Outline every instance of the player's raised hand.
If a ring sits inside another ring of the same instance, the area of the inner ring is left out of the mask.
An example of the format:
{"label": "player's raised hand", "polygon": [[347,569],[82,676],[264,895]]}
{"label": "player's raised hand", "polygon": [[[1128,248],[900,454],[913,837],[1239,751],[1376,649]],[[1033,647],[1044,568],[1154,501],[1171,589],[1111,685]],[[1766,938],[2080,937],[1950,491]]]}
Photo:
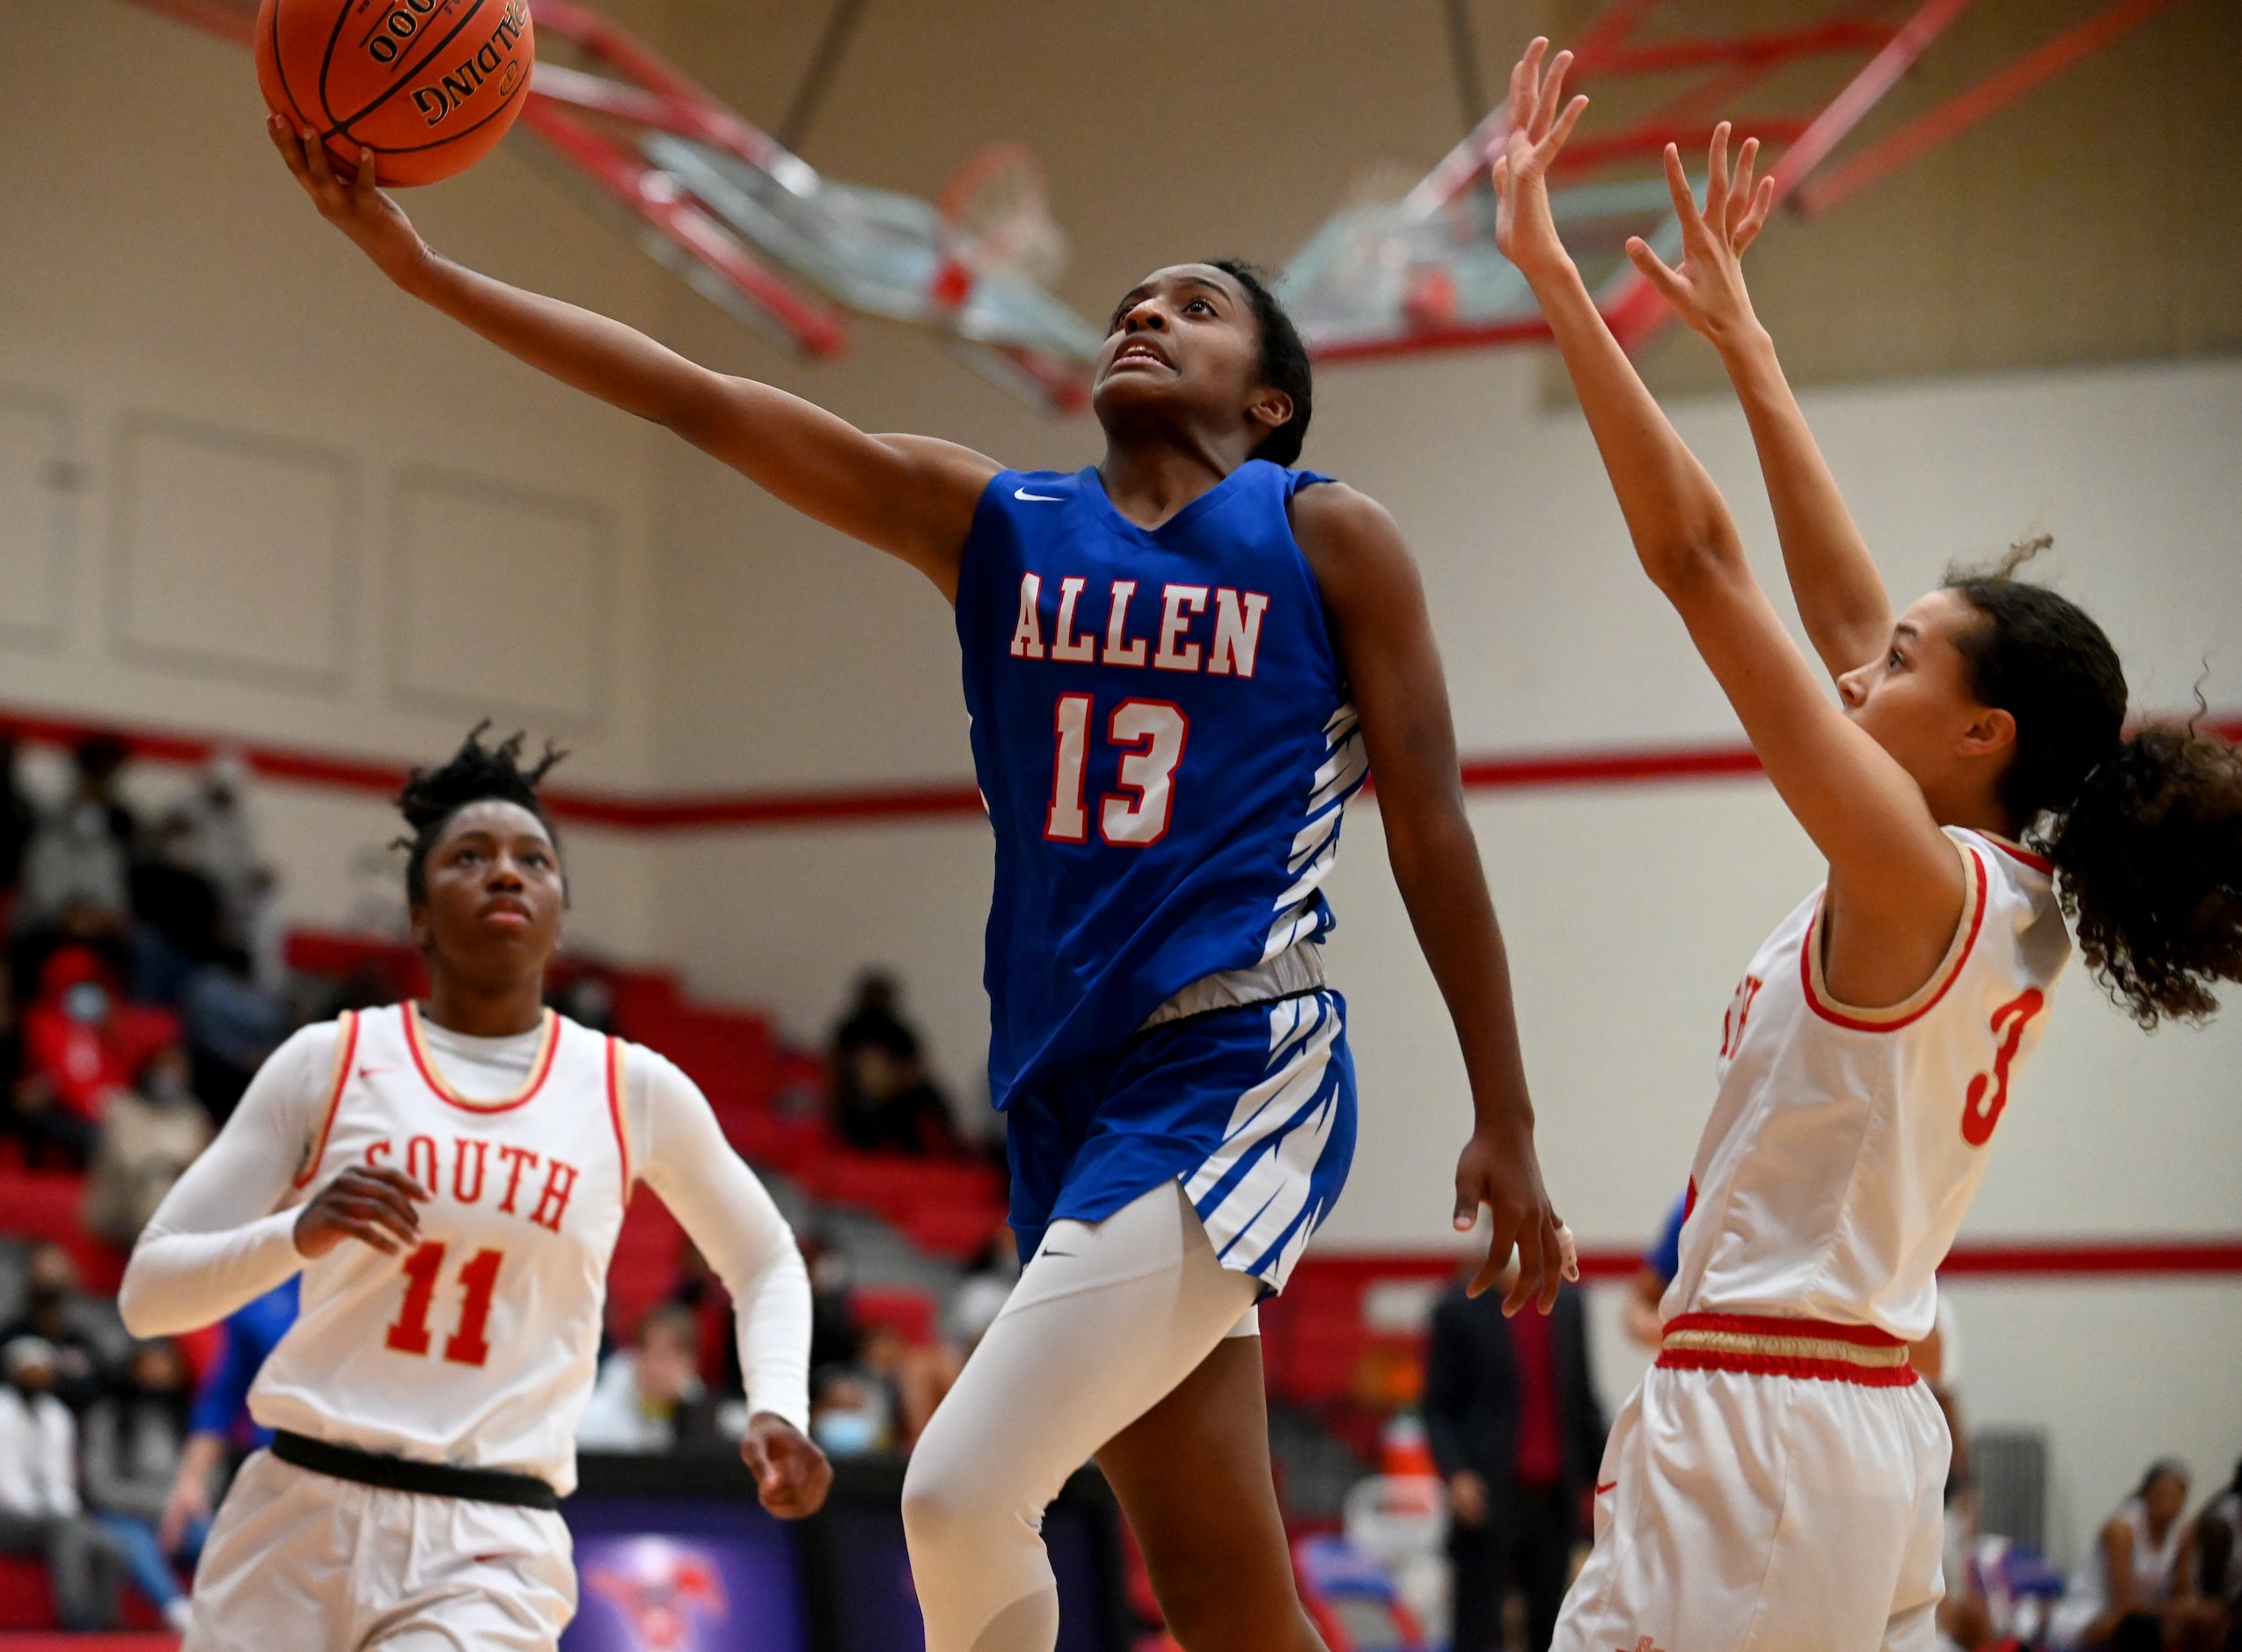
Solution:
{"label": "player's raised hand", "polygon": [[1550,43],[1546,37],[1535,38],[1513,69],[1508,105],[1509,128],[1503,152],[1493,163],[1492,178],[1498,198],[1497,239],[1500,252],[1521,269],[1535,260],[1563,259],[1564,253],[1550,208],[1546,174],[1589,103],[1585,95],[1563,102],[1564,82],[1574,59],[1571,51],[1561,52],[1543,68]]}
{"label": "player's raised hand", "polygon": [[1483,1205],[1492,1221],[1488,1254],[1466,1289],[1475,1297],[1500,1279],[1515,1249],[1519,1272],[1503,1303],[1504,1314],[1512,1316],[1531,1302],[1546,1314],[1554,1305],[1562,1280],[1578,1281],[1579,1273],[1572,1237],[1552,1208],[1544,1188],[1528,1122],[1512,1128],[1482,1122],[1461,1155],[1456,1170],[1454,1224],[1459,1232],[1470,1231]]}
{"label": "player's raised hand", "polygon": [[1664,154],[1667,181],[1682,230],[1683,255],[1680,268],[1669,268],[1641,237],[1630,238],[1626,249],[1630,260],[1656,286],[1687,326],[1718,345],[1757,325],[1741,270],[1741,257],[1762,229],[1774,202],[1774,179],[1754,179],[1759,146],[1756,137],[1745,140],[1732,176],[1729,163],[1730,125],[1724,121],[1716,128],[1710,145],[1706,200],[1701,210],[1693,196],[1676,146],[1668,144]]}
{"label": "player's raised hand", "polygon": [[277,114],[267,119],[268,135],[295,178],[326,220],[346,233],[392,279],[402,284],[414,267],[428,258],[427,247],[403,211],[388,194],[376,187],[374,156],[362,148],[355,172],[347,181],[337,175],[324,143],[316,134],[298,132]]}
{"label": "player's raised hand", "polygon": [[386,1166],[351,1166],[330,1181],[302,1208],[294,1228],[295,1247],[305,1258],[321,1257],[348,1239],[355,1239],[386,1254],[395,1255],[419,1244],[419,1218],[415,1204],[428,1202],[432,1195],[406,1173]]}
{"label": "player's raised hand", "polygon": [[832,1482],[832,1467],[819,1447],[786,1421],[769,1412],[754,1414],[741,1442],[741,1456],[756,1478],[759,1500],[768,1512],[781,1518],[801,1518],[816,1513],[823,1506]]}

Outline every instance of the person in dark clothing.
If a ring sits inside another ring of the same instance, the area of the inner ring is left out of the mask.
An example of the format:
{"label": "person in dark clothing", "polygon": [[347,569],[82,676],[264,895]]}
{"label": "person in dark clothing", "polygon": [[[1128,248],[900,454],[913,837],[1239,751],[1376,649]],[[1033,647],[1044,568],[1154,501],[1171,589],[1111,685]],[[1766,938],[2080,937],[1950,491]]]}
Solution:
{"label": "person in dark clothing", "polygon": [[19,884],[25,857],[38,826],[38,813],[19,785],[18,764],[18,740],[13,730],[0,730],[0,891],[11,896]]}
{"label": "person in dark clothing", "polygon": [[1587,1535],[1587,1508],[1608,1428],[1591,1384],[1581,1297],[1565,1292],[1547,1318],[1529,1312],[1506,1319],[1502,1312],[1506,1280],[1472,1299],[1460,1279],[1434,1309],[1423,1404],[1429,1444],[1451,1495],[1450,1555],[1454,1570],[1454,1652],[1487,1652],[1502,1645],[1503,1603],[1513,1583],[1525,1597],[1529,1652],[1549,1648],[1569,1578],[1572,1549]]}
{"label": "person in dark clothing", "polygon": [[883,972],[868,971],[858,979],[855,1003],[834,1032],[832,1049],[832,1115],[835,1129],[849,1145],[861,1151],[896,1152],[922,1157],[956,1157],[962,1151],[950,1107],[940,1090],[926,1075],[920,1037],[898,1014],[896,983]]}

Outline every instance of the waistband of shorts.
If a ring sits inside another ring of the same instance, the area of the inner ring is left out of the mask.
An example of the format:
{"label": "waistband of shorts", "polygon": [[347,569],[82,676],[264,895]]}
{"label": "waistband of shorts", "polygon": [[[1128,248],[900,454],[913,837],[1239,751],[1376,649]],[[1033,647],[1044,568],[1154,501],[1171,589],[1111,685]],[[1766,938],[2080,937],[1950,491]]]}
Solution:
{"label": "waistband of shorts", "polygon": [[1680,1315],[1667,1324],[1656,1364],[1661,1369],[1715,1371],[1847,1383],[1864,1386],[1893,1387],[1912,1385],[1919,1380],[1906,1343],[1879,1328],[1799,1318],[1700,1312]]}
{"label": "waistband of shorts", "polygon": [[551,1484],[531,1474],[428,1463],[362,1450],[278,1429],[269,1448],[275,1457],[297,1468],[384,1489],[557,1511],[560,1495]]}
{"label": "waistband of shorts", "polygon": [[1258,965],[1210,975],[1188,984],[1155,1008],[1136,1030],[1139,1034],[1166,1024],[1224,1010],[1258,1005],[1302,996],[1322,989],[1326,983],[1321,947],[1312,940],[1299,942]]}

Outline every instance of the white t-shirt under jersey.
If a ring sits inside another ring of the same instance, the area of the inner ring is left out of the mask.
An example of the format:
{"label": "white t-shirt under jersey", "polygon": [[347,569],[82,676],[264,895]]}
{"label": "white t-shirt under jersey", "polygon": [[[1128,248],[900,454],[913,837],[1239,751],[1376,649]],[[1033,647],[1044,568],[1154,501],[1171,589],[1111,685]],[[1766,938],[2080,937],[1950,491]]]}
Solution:
{"label": "white t-shirt under jersey", "polygon": [[[810,1289],[793,1235],[766,1191],[725,1141],[700,1089],[666,1058],[549,1013],[540,1030],[509,1038],[475,1039],[429,1024],[408,1006],[393,1006],[302,1029],[267,1062],[215,1143],[172,1190],[136,1245],[120,1297],[127,1325],[141,1336],[182,1332],[215,1322],[301,1269],[304,1312],[269,1358],[252,1393],[251,1412],[264,1424],[410,1458],[537,1474],[566,1493],[575,1481],[573,1432],[592,1388],[606,1269],[631,1181],[642,1180],[663,1200],[734,1296],[750,1407],[807,1429]],[[406,1170],[436,1196],[420,1209],[422,1245],[412,1256],[389,1257],[355,1239],[307,1262],[292,1243],[297,1208],[347,1164],[371,1162]]]}
{"label": "white t-shirt under jersey", "polygon": [[1696,1156],[1677,1273],[1662,1304],[1663,1319],[1704,1311],[1788,1315],[1875,1327],[1909,1343],[1927,1336],[1936,1319],[1936,1277],[1982,1178],[1990,1141],[2045,1023],[2046,1002],[2071,949],[2046,860],[2002,838],[1948,828],[1967,874],[1964,908],[1948,954],[1929,982],[1902,1004],[1872,1011],[1836,1003],[1824,983],[1818,940],[1824,892],[1817,889],[1764,942],[1732,1000],[1724,1028],[1718,1101]]}

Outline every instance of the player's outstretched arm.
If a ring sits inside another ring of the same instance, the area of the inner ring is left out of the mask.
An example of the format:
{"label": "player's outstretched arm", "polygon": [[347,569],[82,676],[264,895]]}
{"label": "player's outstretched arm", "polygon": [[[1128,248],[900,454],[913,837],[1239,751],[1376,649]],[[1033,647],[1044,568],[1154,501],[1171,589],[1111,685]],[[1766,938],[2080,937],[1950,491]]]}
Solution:
{"label": "player's outstretched arm", "polygon": [[1744,141],[1733,177],[1727,164],[1728,125],[1721,123],[1712,138],[1705,206],[1698,209],[1674,145],[1664,156],[1669,189],[1684,230],[1685,259],[1681,270],[1670,269],[1640,237],[1628,242],[1630,259],[1667,298],[1682,321],[1717,348],[1738,394],[1755,439],[1792,591],[1809,639],[1833,678],[1877,659],[1891,639],[1894,614],[1887,590],[1784,376],[1770,337],[1755,314],[1741,268],[1741,258],[1763,225],[1773,200],[1773,180],[1754,181],[1758,140]]}
{"label": "player's outstretched arm", "polygon": [[731,1294],[751,1421],[740,1449],[757,1480],[759,1500],[769,1512],[788,1519],[812,1515],[823,1505],[832,1482],[832,1466],[810,1436],[808,1372],[813,1301],[808,1274],[792,1231],[762,1184],[726,1141],[702,1093],[673,1063],[633,1049],[632,1131],[640,1174],[670,1208]]}
{"label": "player's outstretched arm", "polygon": [[[1542,77],[1538,40],[1513,75],[1513,132],[1495,171],[1502,250],[1528,278],[1551,326],[1645,572],[1676,609],[1730,701],[1778,793],[1831,865],[1833,981],[1850,1001],[1872,1007],[1901,1001],[1934,971],[1958,925],[1966,888],[1962,864],[1905,770],[1834,705],[1754,576],[1725,499],[1659,407],[1603,320],[1558,236],[1548,208],[1545,175],[1586,100],[1578,99],[1557,114],[1564,58]],[[1757,230],[1749,213],[1732,215],[1716,184],[1714,209],[1684,212],[1685,266],[1666,275],[1687,304],[1711,288],[1696,275],[1733,259],[1735,238]],[[1725,182],[1725,128],[1715,138],[1716,174]],[[1879,647],[1898,646],[1887,631]]]}
{"label": "player's outstretched arm", "polygon": [[954,600],[958,565],[981,491],[1001,466],[958,445],[918,435],[870,435],[814,404],[760,383],[709,371],[621,324],[574,305],[523,290],[465,268],[430,252],[394,201],[375,186],[370,152],[348,184],[335,177],[324,147],[274,116],[267,131],[292,173],[326,219],[348,235],[395,284],[541,371],[626,411],[661,424],[744,474],[783,502],[919,569]]}
{"label": "player's outstretched arm", "polygon": [[1376,781],[1390,863],[1418,941],[1453,1019],[1472,1093],[1476,1124],[1456,1173],[1455,1224],[1468,1232],[1483,1203],[1493,1220],[1488,1259],[1471,1284],[1475,1294],[1494,1282],[1516,1246],[1520,1272],[1504,1305],[1507,1312],[1535,1301],[1545,1312],[1554,1303],[1561,1276],[1571,1275],[1569,1239],[1544,1190],[1534,1141],[1534,1114],[1520,1049],[1506,954],[1463,801],[1447,687],[1417,569],[1391,517],[1377,504],[1343,485],[1327,484],[1301,491],[1293,502],[1293,527],[1329,611]]}

